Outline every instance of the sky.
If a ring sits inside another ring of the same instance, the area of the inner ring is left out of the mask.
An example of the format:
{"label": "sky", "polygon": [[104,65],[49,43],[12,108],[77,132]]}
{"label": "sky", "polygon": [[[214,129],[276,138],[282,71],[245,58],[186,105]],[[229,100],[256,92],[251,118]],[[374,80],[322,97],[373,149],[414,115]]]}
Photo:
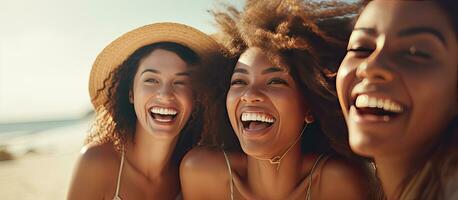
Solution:
{"label": "sky", "polygon": [[[218,1],[213,0],[66,0],[0,0],[0,123],[55,120],[66,118],[73,118],[82,116],[92,109],[89,96],[88,87],[89,74],[93,61],[101,50],[112,41],[124,33],[141,26],[152,23],[169,21],[187,24],[207,33],[212,33],[216,32],[212,18],[206,11],[216,7]],[[231,0],[231,4],[241,7],[243,0]]]}

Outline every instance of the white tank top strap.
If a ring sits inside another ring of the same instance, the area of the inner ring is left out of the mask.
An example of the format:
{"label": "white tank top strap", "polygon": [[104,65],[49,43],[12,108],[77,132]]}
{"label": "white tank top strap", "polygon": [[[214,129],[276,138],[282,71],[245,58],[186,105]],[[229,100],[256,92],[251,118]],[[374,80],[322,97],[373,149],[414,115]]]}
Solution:
{"label": "white tank top strap", "polygon": [[308,186],[306,196],[306,200],[311,200],[311,194],[312,182],[313,174],[315,170],[318,166],[321,161],[326,162],[326,161],[329,157],[329,155],[324,154],[320,154],[318,158],[315,161],[314,165],[313,165],[309,174],[307,178],[308,180]]}
{"label": "white tank top strap", "polygon": [[229,173],[230,179],[230,185],[229,183],[230,189],[230,199],[233,200],[234,200],[234,199],[233,178],[232,171],[229,159],[226,153],[223,148],[223,154],[225,158]]}
{"label": "white tank top strap", "polygon": [[124,160],[124,156],[125,152],[124,151],[124,147],[122,147],[121,157],[121,161],[119,170],[117,180],[117,182],[115,195],[113,199],[114,200],[122,200],[119,196],[119,192],[121,177],[122,172],[123,168]]}

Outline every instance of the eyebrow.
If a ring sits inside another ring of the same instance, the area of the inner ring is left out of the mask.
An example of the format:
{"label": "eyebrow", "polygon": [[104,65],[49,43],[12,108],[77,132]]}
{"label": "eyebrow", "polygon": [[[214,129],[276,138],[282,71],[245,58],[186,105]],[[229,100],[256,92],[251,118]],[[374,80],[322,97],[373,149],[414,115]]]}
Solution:
{"label": "eyebrow", "polygon": [[190,71],[186,71],[184,72],[180,72],[175,74],[175,75],[180,76],[190,76],[192,72]]}
{"label": "eyebrow", "polygon": [[[279,72],[284,72],[285,70],[281,68],[273,66],[274,67],[270,67],[266,69],[261,72],[262,75],[270,73]],[[248,74],[250,73],[245,69],[241,68],[235,68],[233,74],[237,73]]]}
{"label": "eyebrow", "polygon": [[442,42],[444,46],[447,46],[445,37],[444,36],[441,32],[433,28],[427,27],[411,27],[413,28],[408,28],[403,30],[398,33],[398,36],[403,36],[401,37],[408,36],[419,34],[430,34],[436,37]]}
{"label": "eyebrow", "polygon": [[267,69],[263,70],[261,74],[264,74],[262,75],[269,73],[279,72],[283,72],[286,71],[282,68],[278,68],[280,67],[272,66],[274,67],[270,67]]}
{"label": "eyebrow", "polygon": [[[144,73],[151,72],[149,73],[161,74],[161,72],[157,70],[153,69],[146,69],[140,74],[143,75]],[[189,76],[191,75],[191,71],[185,71],[183,72],[179,72],[174,75],[178,76]]]}
{"label": "eyebrow", "polygon": [[233,72],[233,74],[237,73],[248,74],[248,71],[246,69],[240,68],[235,68]]}
{"label": "eyebrow", "polygon": [[157,74],[161,74],[160,73],[158,70],[152,69],[146,69],[140,74],[143,75],[145,73],[149,72]]}

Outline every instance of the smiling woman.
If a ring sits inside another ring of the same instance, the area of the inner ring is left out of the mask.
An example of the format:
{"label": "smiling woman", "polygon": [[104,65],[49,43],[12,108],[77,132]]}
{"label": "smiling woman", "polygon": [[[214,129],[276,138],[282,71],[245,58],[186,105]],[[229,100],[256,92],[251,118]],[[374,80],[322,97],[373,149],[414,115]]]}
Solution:
{"label": "smiling woman", "polygon": [[203,106],[200,100],[206,95],[205,90],[196,90],[203,87],[196,78],[197,74],[206,72],[210,58],[219,54],[219,45],[207,35],[191,27],[173,23],[158,23],[142,27],[125,34],[113,42],[100,53],[92,68],[89,87],[93,105],[97,113],[96,119],[75,171],[68,195],[68,199],[175,199],[181,193],[178,175],[178,166],[184,153],[197,142],[203,126]]}
{"label": "smiling woman", "polygon": [[[349,139],[352,150],[358,154],[373,158],[377,169],[377,174],[382,184],[384,195],[387,199],[457,199],[458,170],[458,150],[457,120],[458,108],[457,99],[458,67],[457,17],[455,13],[458,9],[456,1],[446,0],[404,1],[393,1],[375,0],[369,2],[357,20],[350,38],[347,55],[341,64],[337,78],[337,90],[342,109],[349,129]],[[418,13],[428,13],[427,17]]]}
{"label": "smiling woman", "polygon": [[[356,10],[355,6],[333,2],[327,3],[315,3],[311,1],[279,0],[266,1],[262,0],[247,1],[243,12],[238,12],[233,6],[224,11],[215,11],[214,14],[221,31],[221,41],[227,49],[227,55],[235,61],[222,76],[220,81],[224,86],[222,95],[224,104],[216,108],[214,112],[226,116],[218,118],[220,126],[211,131],[209,137],[214,136],[220,139],[219,143],[222,148],[199,147],[192,150],[185,156],[179,168],[184,199],[369,199],[370,185],[364,166],[359,162],[353,162],[341,156],[333,156],[335,151],[349,155],[346,135],[333,87],[333,75],[345,51],[344,44],[340,39],[346,38],[348,32],[345,28],[349,19],[344,16]],[[232,130],[226,132],[227,125]],[[233,137],[226,136],[229,132]]]}

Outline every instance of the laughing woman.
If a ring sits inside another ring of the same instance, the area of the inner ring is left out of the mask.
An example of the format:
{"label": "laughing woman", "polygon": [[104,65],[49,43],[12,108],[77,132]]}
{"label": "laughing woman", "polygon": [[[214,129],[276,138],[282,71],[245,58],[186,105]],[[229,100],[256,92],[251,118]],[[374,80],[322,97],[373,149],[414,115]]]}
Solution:
{"label": "laughing woman", "polygon": [[420,199],[458,199],[458,145],[457,122],[458,106],[457,102],[458,46],[457,39],[458,21],[456,13],[458,9],[457,2],[452,0],[404,1],[395,1],[375,0],[368,3],[360,15],[354,27],[348,46],[348,52],[339,70],[337,78],[337,91],[349,130],[349,139],[352,150],[361,155],[373,158],[385,198],[409,200]]}
{"label": "laughing woman", "polygon": [[[331,157],[325,153],[331,151],[324,137],[325,132],[332,138],[345,137],[344,129],[337,129],[340,121],[333,121],[338,115],[337,97],[332,96],[330,84],[325,74],[337,66],[345,51],[336,38],[328,36],[317,27],[317,22],[330,27],[342,26],[342,18],[334,18],[352,11],[352,6],[333,7],[335,3],[326,4],[306,3],[298,1],[260,1],[248,1],[243,13],[239,13],[230,6],[227,12],[214,12],[222,32],[221,39],[228,49],[228,54],[237,61],[223,80],[226,84],[227,91],[226,106],[220,106],[220,111],[212,113],[226,113],[226,121],[219,116],[220,124],[212,133],[223,139],[223,150],[215,148],[201,147],[193,150],[185,156],[180,168],[181,182],[185,199],[356,199],[368,199],[369,184],[365,176],[363,167],[357,164],[336,156]],[[219,133],[225,132],[224,121],[231,124],[236,137],[232,141]],[[239,143],[243,152],[230,149],[234,143]],[[331,141],[345,147],[345,141]],[[330,6],[321,12],[319,10],[325,5]],[[345,39],[345,32],[342,28],[341,35]]]}
{"label": "laughing woman", "polygon": [[183,154],[192,147],[202,130],[202,111],[196,87],[200,87],[194,79],[195,75],[204,71],[207,58],[218,52],[218,43],[200,31],[184,25],[172,23],[158,23],[141,27],[123,35],[106,47],[98,56],[93,66],[90,77],[90,95],[96,111],[96,120],[87,145],[83,148],[81,157],[77,164],[68,194],[68,199],[175,199],[180,193],[178,166]]}

